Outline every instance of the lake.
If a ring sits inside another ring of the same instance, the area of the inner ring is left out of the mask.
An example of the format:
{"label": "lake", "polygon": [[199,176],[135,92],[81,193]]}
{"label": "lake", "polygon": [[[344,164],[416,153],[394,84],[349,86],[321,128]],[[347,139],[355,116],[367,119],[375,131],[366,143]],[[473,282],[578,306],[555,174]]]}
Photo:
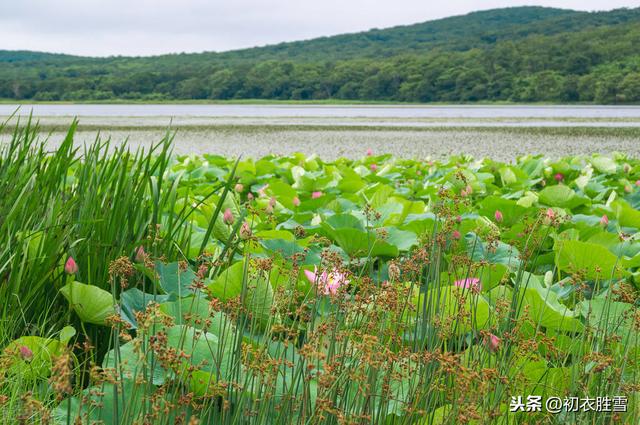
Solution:
{"label": "lake", "polygon": [[[544,106],[514,105],[503,106],[343,105],[318,105],[144,104],[102,105],[80,104],[37,104],[20,106],[19,115],[28,115],[32,110],[52,148],[62,140],[73,117],[78,117],[80,124],[74,140],[79,146],[94,141],[98,135],[132,147],[149,146],[161,139],[168,129],[175,131],[174,150],[177,154],[210,153],[225,155],[261,157],[268,154],[317,153],[326,159],[361,156],[368,148],[402,157],[425,158],[444,158],[457,153],[508,161],[520,155],[539,154],[551,157],[580,154],[620,152],[635,156],[640,155],[640,106]],[[0,104],[0,116],[7,116],[15,112],[18,105]]]}
{"label": "lake", "polygon": [[43,104],[28,105],[0,104],[0,115],[11,115],[19,106],[21,115],[28,115],[32,110],[35,116],[146,117],[162,116],[171,117],[319,117],[332,118],[396,118],[400,119],[417,118],[447,119],[466,118],[552,118],[640,119],[640,106],[596,106],[592,105],[576,106],[548,105],[512,105],[498,106],[454,105],[435,106],[423,105],[268,105],[214,104]]}

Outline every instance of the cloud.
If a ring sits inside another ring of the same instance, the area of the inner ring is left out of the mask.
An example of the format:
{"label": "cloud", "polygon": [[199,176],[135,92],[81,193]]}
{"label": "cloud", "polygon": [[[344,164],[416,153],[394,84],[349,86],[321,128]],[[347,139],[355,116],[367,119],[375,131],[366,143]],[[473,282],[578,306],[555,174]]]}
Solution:
{"label": "cloud", "polygon": [[488,8],[533,4],[585,10],[600,10],[626,6],[633,8],[635,1],[610,0],[550,0],[535,2],[500,0],[488,0],[481,2],[469,0],[455,0],[433,3],[422,0],[396,0],[389,2],[362,0],[326,0],[320,1],[298,0],[113,0],[23,0],[0,2],[0,49],[25,49],[97,56],[116,55],[146,55],[177,52],[219,51],[316,37],[412,23]]}

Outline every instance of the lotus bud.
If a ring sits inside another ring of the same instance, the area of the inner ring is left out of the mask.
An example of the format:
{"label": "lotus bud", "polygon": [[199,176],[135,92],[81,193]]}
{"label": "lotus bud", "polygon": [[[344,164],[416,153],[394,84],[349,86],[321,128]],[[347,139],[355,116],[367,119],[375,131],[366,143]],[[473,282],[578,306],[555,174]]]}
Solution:
{"label": "lotus bud", "polygon": [[64,269],[67,274],[74,274],[78,272],[78,266],[73,258],[70,255],[65,264]]}
{"label": "lotus bud", "polygon": [[374,172],[377,171],[378,168],[376,164],[375,163],[373,163],[371,164],[370,165],[371,172],[372,171]]}
{"label": "lotus bud", "polygon": [[452,238],[455,240],[459,240],[461,238],[461,234],[459,230],[454,230],[452,233]]}
{"label": "lotus bud", "polygon": [[232,225],[234,222],[234,217],[232,212],[230,208],[228,208],[224,211],[223,216],[223,222],[228,225]]}
{"label": "lotus bud", "polygon": [[600,224],[604,226],[604,227],[608,226],[609,222],[608,216],[605,213],[600,220]]}
{"label": "lotus bud", "polygon": [[247,198],[250,202],[251,201],[254,199],[254,195],[252,193],[248,193]]}
{"label": "lotus bud", "polygon": [[459,214],[456,218],[456,222],[459,223],[463,222],[462,221],[462,218]]}
{"label": "lotus bud", "polygon": [[561,173],[557,173],[554,175],[554,179],[558,182],[562,182],[564,179],[565,178],[563,174]]}
{"label": "lotus bud", "polygon": [[501,339],[495,335],[491,333],[489,333],[489,334],[485,336],[485,343],[488,349],[492,352],[496,352],[499,350],[501,343]]}
{"label": "lotus bud", "polygon": [[373,154],[373,150],[370,148],[369,147],[366,151],[366,155],[368,156],[372,156]]}
{"label": "lotus bud", "polygon": [[501,211],[500,210],[496,210],[495,213],[495,218],[496,222],[502,222],[503,220],[503,215]]}
{"label": "lotus bud", "polygon": [[234,188],[234,190],[238,193],[242,193],[244,190],[244,185],[240,183],[237,183]]}
{"label": "lotus bud", "polygon": [[624,189],[626,193],[631,193],[632,191],[632,187],[629,185],[625,185]]}
{"label": "lotus bud", "polygon": [[139,263],[140,263],[144,262],[147,255],[142,245],[137,248],[135,256],[135,261]]}
{"label": "lotus bud", "polygon": [[273,206],[269,203],[265,208],[266,215],[267,214],[272,214],[274,210]]}
{"label": "lotus bud", "polygon": [[33,358],[33,354],[32,350],[28,347],[24,345],[21,345],[19,349],[19,353],[22,360],[27,361],[31,361]]}
{"label": "lotus bud", "polygon": [[296,207],[298,207],[300,204],[301,203],[299,198],[296,196],[295,196],[292,201],[293,205]]}
{"label": "lotus bud", "polygon": [[269,201],[269,207],[270,205],[273,209],[275,207],[276,203],[276,199],[275,197],[271,197]]}
{"label": "lotus bud", "polygon": [[624,173],[628,174],[631,170],[631,168],[630,164],[626,163],[623,165],[623,169]]}
{"label": "lotus bud", "polygon": [[240,230],[239,231],[240,238],[243,240],[247,240],[251,238],[252,236],[252,231],[250,225],[245,220],[241,226]]}
{"label": "lotus bud", "polygon": [[635,183],[636,186],[640,187],[640,180],[637,180]]}
{"label": "lotus bud", "polygon": [[321,191],[315,191],[311,193],[311,198],[314,199],[320,198],[323,194]]}

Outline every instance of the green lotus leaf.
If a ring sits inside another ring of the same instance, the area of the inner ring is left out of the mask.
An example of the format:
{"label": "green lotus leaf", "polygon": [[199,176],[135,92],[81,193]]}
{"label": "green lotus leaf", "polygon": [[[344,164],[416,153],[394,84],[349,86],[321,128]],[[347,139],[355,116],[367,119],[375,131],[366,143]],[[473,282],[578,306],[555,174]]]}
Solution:
{"label": "green lotus leaf", "polygon": [[111,293],[95,286],[73,281],[67,284],[59,290],[68,301],[71,307],[83,322],[106,326],[108,317],[115,314],[114,304],[114,300]]}
{"label": "green lotus leaf", "polygon": [[622,343],[626,345],[630,343],[640,346],[640,332],[634,328],[633,319],[633,314],[636,310],[632,304],[600,298],[586,300],[581,302],[576,306],[576,310],[580,312],[584,318],[588,320],[590,326],[594,328],[594,332],[600,332],[600,334],[616,334],[620,336]]}
{"label": "green lotus leaf", "polygon": [[539,192],[539,203],[553,207],[566,208],[573,208],[584,203],[584,200],[576,195],[575,191],[565,185],[560,184],[558,185],[548,186]]}
{"label": "green lotus leaf", "polygon": [[143,312],[151,302],[161,303],[165,302],[175,296],[173,295],[151,294],[143,292],[137,288],[131,288],[121,293],[120,298],[121,312],[121,316],[131,324],[132,329],[136,329],[137,325],[135,315],[136,312]]}
{"label": "green lotus leaf", "polygon": [[527,287],[522,289],[522,293],[519,295],[520,299],[519,314],[522,315],[526,314],[533,322],[537,326],[559,330],[573,332],[583,331],[584,327],[579,319],[578,321],[579,313],[573,311],[559,302],[557,294],[550,290],[537,287]]}
{"label": "green lotus leaf", "polygon": [[[56,339],[33,336],[23,336],[11,342],[3,349],[2,353],[10,359],[9,365],[6,371],[10,376],[18,376],[22,379],[29,381],[46,378],[51,375],[52,362],[55,357],[61,355],[67,343]],[[21,354],[21,349],[30,352],[30,359]]]}
{"label": "green lotus leaf", "polygon": [[605,247],[601,245],[573,240],[568,240],[564,241],[557,241],[554,248],[555,254],[555,263],[559,270],[569,273],[579,273],[584,275],[587,279],[596,280],[605,280],[622,277],[625,273],[621,268],[621,264],[618,258]]}
{"label": "green lotus leaf", "polygon": [[[491,307],[484,297],[471,291],[455,286],[448,286],[444,287],[431,289],[420,295],[415,298],[416,310],[420,316],[422,311],[426,313],[430,323],[436,316],[440,323],[446,324],[451,323],[451,331],[458,335],[464,334],[473,330],[477,331],[485,328],[489,325],[489,321],[491,313]],[[459,315],[461,305],[466,313],[463,315]]]}
{"label": "green lotus leaf", "polygon": [[407,251],[418,244],[417,235],[413,232],[405,230],[400,230],[394,227],[387,227],[383,229],[387,232],[386,233],[385,242],[390,244],[396,247],[400,251]]}
{"label": "green lotus leaf", "polygon": [[150,347],[147,339],[144,344],[140,343],[139,338],[126,343],[115,349],[110,350],[105,356],[103,360],[102,367],[108,369],[117,370],[125,380],[129,380],[139,382],[146,380],[150,382],[154,385],[163,385],[167,380],[172,378],[173,373],[163,368]]}
{"label": "green lotus leaf", "polygon": [[495,214],[495,212],[499,210],[503,215],[503,222],[505,226],[510,226],[521,221],[523,217],[527,212],[527,208],[520,205],[516,201],[495,196],[491,196],[484,199],[479,205],[480,206],[478,213],[483,216],[493,218]]}
{"label": "green lotus leaf", "polygon": [[[80,396],[64,400],[54,409],[52,415],[54,424],[59,425],[70,423],[92,423],[114,424],[119,423],[126,411],[126,417],[133,422],[142,421],[144,401],[144,397],[148,395],[148,385],[125,379],[117,384],[106,383],[83,390]],[[171,422],[182,413],[182,408],[177,407],[164,418]]]}
{"label": "green lotus leaf", "polygon": [[195,271],[188,267],[186,269],[182,270],[179,263],[176,262],[167,264],[157,261],[155,264],[155,270],[159,278],[159,285],[166,294],[172,294],[178,297],[184,297],[192,294],[196,291],[191,286],[196,277]]}
{"label": "green lotus leaf", "polygon": [[482,261],[486,261],[493,264],[502,264],[509,267],[513,270],[517,270],[521,265],[520,254],[518,249],[501,241],[496,242],[490,246],[473,233],[466,233],[465,240],[467,250],[472,260],[477,262]]}
{"label": "green lotus leaf", "polygon": [[221,273],[218,277],[207,285],[210,296],[217,298],[224,301],[237,297],[241,297],[243,290],[243,285],[246,285],[246,292],[243,304],[251,316],[251,320],[260,328],[262,328],[273,319],[271,314],[271,310],[274,300],[273,289],[268,279],[260,274],[250,276],[249,274],[245,275],[245,261],[239,261],[234,264]]}
{"label": "green lotus leaf", "polygon": [[612,158],[601,156],[595,156],[590,159],[591,163],[595,169],[604,174],[615,174],[617,170],[617,166],[616,162]]}
{"label": "green lotus leaf", "polygon": [[622,226],[626,226],[635,228],[640,230],[640,211],[635,209],[625,201],[621,199],[618,199],[611,204],[612,211],[614,211],[615,217]]}
{"label": "green lotus leaf", "polygon": [[174,318],[175,325],[187,325],[197,329],[204,330],[213,334],[219,337],[232,334],[235,328],[231,320],[222,312],[212,310],[207,299],[201,295],[183,298],[174,301],[168,302],[160,304],[160,311]]}

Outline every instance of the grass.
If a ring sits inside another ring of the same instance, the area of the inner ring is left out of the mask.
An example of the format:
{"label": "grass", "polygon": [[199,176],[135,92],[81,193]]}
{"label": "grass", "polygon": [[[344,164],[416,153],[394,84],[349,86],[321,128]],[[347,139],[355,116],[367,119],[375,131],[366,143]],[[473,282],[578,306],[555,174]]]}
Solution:
{"label": "grass", "polygon": [[[514,165],[456,157],[442,163],[397,159],[385,154],[330,162],[300,154],[256,160],[172,155],[172,133],[148,150],[133,152],[100,139],[82,148],[74,148],[75,122],[57,150],[50,153],[37,125],[28,121],[11,129],[11,139],[0,149],[0,415],[2,423],[135,423],[278,424],[637,423],[640,418],[638,387],[640,333],[638,277],[640,262],[638,203],[639,160],[621,155],[565,158],[553,161],[538,157],[521,158]],[[511,396],[572,397],[627,396],[627,412],[509,412]]]}

